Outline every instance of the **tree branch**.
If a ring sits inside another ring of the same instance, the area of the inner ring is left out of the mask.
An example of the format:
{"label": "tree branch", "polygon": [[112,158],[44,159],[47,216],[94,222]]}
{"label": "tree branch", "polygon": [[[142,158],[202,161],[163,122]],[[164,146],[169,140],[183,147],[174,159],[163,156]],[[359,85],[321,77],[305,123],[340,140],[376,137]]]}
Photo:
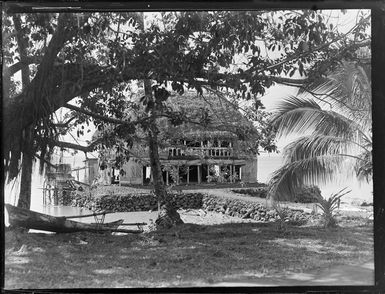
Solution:
{"label": "tree branch", "polygon": [[141,124],[145,122],[150,119],[149,117],[145,117],[134,121],[127,121],[101,115],[98,114],[82,108],[66,103],[64,106],[65,107],[72,110],[85,114],[94,118],[97,119],[101,120],[105,122],[110,123],[117,125],[136,125]]}
{"label": "tree branch", "polygon": [[[301,54],[295,54],[283,60],[256,72],[256,74],[258,74],[275,68],[286,63],[305,56],[309,55],[314,52],[323,50],[324,49],[328,47],[332,44],[337,42],[346,37],[363,22],[370,18],[370,16],[367,16],[367,17],[363,19],[352,28],[346,33],[331,41],[325,44],[319,46],[311,50],[304,52],[299,53]],[[353,44],[354,46],[361,47],[370,45],[371,40],[367,40]]]}
{"label": "tree branch", "polygon": [[25,56],[23,60],[11,65],[11,66],[8,67],[8,72],[9,76],[13,76],[16,72],[20,71],[24,66],[32,64],[38,64],[41,62],[41,58],[34,56]]}
{"label": "tree branch", "polygon": [[[51,105],[51,98],[57,85],[53,82],[54,74],[53,67],[58,53],[62,48],[67,40],[73,36],[77,28],[73,23],[73,18],[72,14],[59,14],[57,28],[51,39],[44,56],[38,68],[38,70],[33,80],[20,95],[11,99],[4,99],[4,120],[8,127],[5,130],[5,140],[12,136],[19,136],[23,129],[41,118],[49,115],[56,110]],[[18,123],[10,123],[16,118],[20,118]]]}
{"label": "tree branch", "polygon": [[54,124],[55,127],[60,128],[66,128],[69,124],[69,123],[75,119],[76,119],[76,116],[73,116],[66,121],[66,122]]}
{"label": "tree branch", "polygon": [[123,120],[117,119],[110,117],[103,116],[87,110],[73,105],[67,103],[67,104],[64,105],[64,107],[70,109],[87,115],[92,117],[96,119],[102,120],[102,121],[114,124],[126,124],[130,123],[129,121],[125,121]]}
{"label": "tree branch", "polygon": [[44,162],[49,166],[56,169],[58,168],[58,166],[53,164],[47,160],[40,156],[36,154],[34,156],[40,160]]}
{"label": "tree branch", "polygon": [[85,153],[92,152],[96,146],[102,142],[102,138],[100,138],[92,142],[87,146],[84,146],[77,144],[61,141],[51,140],[51,142],[54,146],[62,148],[66,148],[71,149],[82,151]]}

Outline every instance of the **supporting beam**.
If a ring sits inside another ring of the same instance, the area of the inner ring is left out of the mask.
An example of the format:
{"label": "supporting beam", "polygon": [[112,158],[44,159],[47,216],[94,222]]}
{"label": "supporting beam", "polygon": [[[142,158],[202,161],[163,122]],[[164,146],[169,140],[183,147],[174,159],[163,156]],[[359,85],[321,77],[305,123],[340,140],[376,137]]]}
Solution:
{"label": "supporting beam", "polygon": [[179,163],[177,166],[177,176],[176,183],[178,186],[180,181],[179,170]]}
{"label": "supporting beam", "polygon": [[202,166],[200,165],[197,166],[198,180],[198,184],[201,184],[201,170]]}
{"label": "supporting beam", "polygon": [[167,169],[166,174],[166,184],[168,187],[169,183],[169,172]]}
{"label": "supporting beam", "polygon": [[187,186],[189,184],[190,174],[190,168],[191,167],[187,166]]}

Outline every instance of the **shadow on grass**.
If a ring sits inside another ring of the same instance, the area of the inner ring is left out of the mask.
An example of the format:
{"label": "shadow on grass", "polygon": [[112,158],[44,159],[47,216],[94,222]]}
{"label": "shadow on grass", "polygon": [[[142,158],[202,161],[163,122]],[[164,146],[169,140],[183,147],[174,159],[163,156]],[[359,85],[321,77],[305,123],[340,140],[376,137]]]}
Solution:
{"label": "shadow on grass", "polygon": [[[185,224],[172,229],[134,236],[130,235],[106,235],[83,233],[54,235],[34,234],[25,234],[17,236],[6,235],[6,271],[5,276],[6,288],[24,287],[29,288],[74,287],[143,287],[207,285],[227,281],[242,281],[267,277],[273,280],[279,277],[291,277],[300,284],[306,273],[319,271],[323,269],[340,265],[349,265],[367,261],[373,258],[372,227],[343,227],[329,230],[318,227],[289,227],[284,231],[278,229],[274,223],[231,223],[218,225],[207,225]],[[24,257],[29,260],[21,265],[17,253],[22,245],[25,245]]]}

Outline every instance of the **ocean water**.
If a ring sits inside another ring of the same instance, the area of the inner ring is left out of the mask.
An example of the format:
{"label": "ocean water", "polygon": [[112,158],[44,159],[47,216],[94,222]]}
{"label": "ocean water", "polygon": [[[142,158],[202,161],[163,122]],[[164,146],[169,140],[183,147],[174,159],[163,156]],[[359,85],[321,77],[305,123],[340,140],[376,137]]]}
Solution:
{"label": "ocean water", "polygon": [[283,162],[283,158],[281,155],[277,154],[261,154],[258,158],[258,174],[257,176],[258,182],[267,183],[269,180],[272,173],[280,167],[282,166]]}

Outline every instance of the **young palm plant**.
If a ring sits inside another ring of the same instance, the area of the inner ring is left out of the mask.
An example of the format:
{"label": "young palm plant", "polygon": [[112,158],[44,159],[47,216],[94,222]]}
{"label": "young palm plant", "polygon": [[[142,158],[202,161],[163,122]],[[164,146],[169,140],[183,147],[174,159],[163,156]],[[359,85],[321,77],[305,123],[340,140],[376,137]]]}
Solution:
{"label": "young palm plant", "polygon": [[322,215],[324,228],[325,227],[327,228],[332,227],[336,227],[337,223],[336,219],[335,218],[334,211],[338,208],[341,197],[351,192],[351,190],[347,191],[345,190],[348,188],[345,188],[336,193],[331,195],[328,199],[324,199],[323,197],[319,197],[318,201],[317,206],[320,207],[323,213]]}
{"label": "young palm plant", "polygon": [[297,138],[286,146],[283,151],[284,159],[284,165],[273,174],[269,184],[269,196],[277,200],[292,200],[297,189],[304,184],[309,184],[313,185],[331,183],[337,176],[356,177],[360,180],[368,180],[372,173],[371,98],[371,86],[369,78],[362,66],[356,63],[342,61],[338,68],[325,78],[317,80],[306,87],[307,91],[300,91],[298,97],[291,96],[284,100],[278,107],[273,117],[272,122],[277,129],[277,138],[297,135]]}

